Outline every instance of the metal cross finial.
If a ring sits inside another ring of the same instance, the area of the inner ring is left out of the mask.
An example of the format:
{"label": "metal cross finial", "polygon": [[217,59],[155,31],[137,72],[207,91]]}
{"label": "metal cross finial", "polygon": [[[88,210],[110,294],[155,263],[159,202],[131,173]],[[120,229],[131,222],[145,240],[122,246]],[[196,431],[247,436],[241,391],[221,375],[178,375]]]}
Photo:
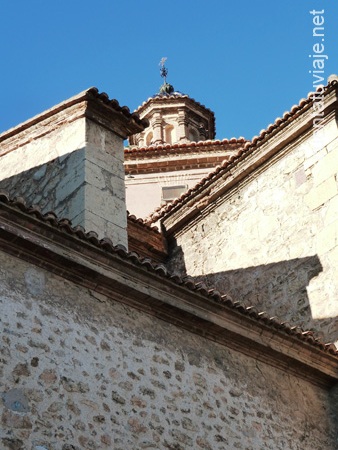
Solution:
{"label": "metal cross finial", "polygon": [[167,59],[168,58],[164,57],[160,60],[159,66],[160,64],[160,74],[164,81],[163,85],[160,88],[159,94],[162,95],[171,95],[173,92],[174,94],[174,88],[172,85],[168,84],[166,79],[168,72],[167,68],[165,67],[165,63]]}
{"label": "metal cross finial", "polygon": [[167,59],[167,57],[162,57],[160,61],[159,65],[163,67]]}
{"label": "metal cross finial", "polygon": [[159,64],[161,66],[160,70],[160,74],[163,79],[164,77],[164,82],[166,85],[166,78],[168,73],[168,69],[165,67],[165,63],[167,59],[167,57],[162,57]]}

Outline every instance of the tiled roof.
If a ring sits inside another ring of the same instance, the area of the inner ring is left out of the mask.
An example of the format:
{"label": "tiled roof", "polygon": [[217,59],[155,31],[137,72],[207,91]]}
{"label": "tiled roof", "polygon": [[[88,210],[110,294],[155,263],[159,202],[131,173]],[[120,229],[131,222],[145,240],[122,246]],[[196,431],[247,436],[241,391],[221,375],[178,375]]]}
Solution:
{"label": "tiled roof", "polygon": [[211,140],[196,142],[191,142],[169,145],[170,144],[158,145],[154,145],[140,148],[136,147],[125,150],[125,169],[127,173],[134,174],[164,172],[175,170],[207,169],[212,170],[244,146],[247,141],[243,138],[233,139],[215,140]]}
{"label": "tiled roof", "polygon": [[130,109],[126,106],[120,106],[119,102],[115,99],[109,99],[109,95],[104,92],[100,93],[96,87],[92,87],[83,92],[88,95],[99,100],[103,103],[115,110],[122,113],[126,118],[134,120],[138,124],[144,127],[148,127],[149,123],[147,119],[140,119],[138,112],[130,112]]}
{"label": "tiled roof", "polygon": [[[145,219],[148,223],[154,223],[176,208],[188,201],[193,200],[196,195],[204,188],[218,179],[227,171],[253,152],[261,145],[278,132],[287,126],[304,112],[310,108],[316,94],[310,91],[306,99],[301,99],[298,105],[294,105],[289,112],[285,112],[282,118],[277,118],[274,123],[269,125],[265,130],[262,130],[259,136],[255,136],[251,141],[245,143],[243,147],[234,155],[217,167],[192,188],[170,203],[156,209],[149,217]],[[338,79],[332,79],[327,86],[317,88],[317,93],[323,92],[325,95],[336,87],[338,83]]]}
{"label": "tiled roof", "polygon": [[137,218],[135,215],[131,215],[128,210],[127,213],[127,218],[128,220],[141,226],[148,231],[153,232],[159,234],[161,234],[157,226],[152,225],[146,222],[141,218]]}
{"label": "tiled roof", "polygon": [[137,111],[140,109],[142,109],[151,102],[154,101],[159,101],[177,99],[184,98],[188,99],[192,101],[199,106],[207,110],[213,114],[214,114],[213,111],[208,108],[204,105],[187,95],[179,92],[175,92],[171,94],[155,94],[154,96],[150,97],[141,104],[136,110]]}
{"label": "tiled roof", "polygon": [[170,153],[180,150],[196,152],[200,149],[206,150],[210,147],[216,147],[229,146],[236,146],[243,145],[248,142],[245,138],[241,137],[239,138],[235,138],[219,140],[209,140],[196,142],[192,142],[169,144],[160,144],[141,147],[130,147],[125,148],[125,153],[127,157],[130,155],[142,155],[146,154],[148,156],[149,154],[161,152]]}
{"label": "tiled roof", "polygon": [[100,93],[96,87],[92,87],[64,101],[48,110],[43,112],[32,118],[31,118],[15,127],[0,134],[0,141],[7,139],[13,135],[31,126],[44,118],[63,110],[67,107],[71,106],[86,100],[98,100],[98,102],[121,114],[128,121],[126,122],[137,124],[138,127],[146,128],[149,124],[148,119],[141,119],[137,112],[131,112],[127,106],[120,106],[119,102],[115,99],[109,99],[109,96],[104,92]]}
{"label": "tiled roof", "polygon": [[214,289],[209,289],[202,283],[195,283],[190,277],[181,277],[170,274],[164,266],[160,264],[155,264],[148,258],[141,258],[136,252],[127,252],[123,246],[114,246],[110,239],[106,238],[99,240],[96,232],[87,232],[80,226],[73,227],[71,223],[68,219],[58,219],[54,212],[48,212],[43,214],[37,206],[28,207],[23,199],[19,197],[11,200],[7,193],[0,192],[0,207],[4,204],[19,210],[45,224],[59,230],[96,247],[105,252],[113,254],[124,260],[128,260],[133,264],[155,274],[168,279],[175,285],[181,286],[219,304],[268,327],[273,330],[289,335],[314,347],[326,353],[338,356],[338,351],[334,344],[324,344],[320,339],[316,338],[312,331],[303,331],[299,326],[292,326],[285,322],[278,321],[275,317],[271,317],[264,312],[259,312],[253,307],[249,307],[234,301]]}
{"label": "tiled roof", "polygon": [[145,223],[143,219],[137,218],[133,215],[131,215],[127,211],[127,221],[128,247],[130,252],[135,252],[142,257],[149,258],[157,264],[165,262],[168,256],[168,249],[166,237],[159,231],[157,227],[151,226]]}

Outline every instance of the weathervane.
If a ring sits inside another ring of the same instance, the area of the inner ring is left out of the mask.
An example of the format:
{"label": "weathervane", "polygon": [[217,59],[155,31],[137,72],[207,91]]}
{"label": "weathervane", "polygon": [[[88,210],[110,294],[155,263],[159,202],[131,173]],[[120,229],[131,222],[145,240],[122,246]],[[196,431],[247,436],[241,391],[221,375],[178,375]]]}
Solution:
{"label": "weathervane", "polygon": [[160,70],[160,74],[163,79],[164,77],[164,82],[166,85],[166,78],[168,73],[168,69],[165,67],[165,63],[167,59],[167,57],[162,57],[159,64],[161,66]]}
{"label": "weathervane", "polygon": [[168,73],[168,69],[165,67],[165,63],[167,59],[167,57],[162,57],[159,64],[160,68],[160,74],[164,81],[163,85],[160,88],[160,94],[169,94],[169,95],[174,92],[174,88],[172,85],[168,84],[166,78]]}

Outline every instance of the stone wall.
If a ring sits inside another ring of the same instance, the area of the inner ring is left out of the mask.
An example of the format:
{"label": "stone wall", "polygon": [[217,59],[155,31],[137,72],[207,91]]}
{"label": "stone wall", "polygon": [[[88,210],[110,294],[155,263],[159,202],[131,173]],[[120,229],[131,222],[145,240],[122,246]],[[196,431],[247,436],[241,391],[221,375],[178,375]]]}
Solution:
{"label": "stone wall", "polygon": [[336,421],[330,414],[329,392],[296,377],[171,325],[132,309],[6,254],[0,253],[1,360],[0,371],[1,388],[0,409],[0,449],[22,450],[139,449],[238,449],[245,450],[276,449],[310,450],[314,449],[333,450]]}
{"label": "stone wall", "polygon": [[[28,205],[38,205],[43,212],[53,211],[60,217],[73,218],[76,226],[76,218],[79,213],[79,208],[82,212],[84,199],[80,200],[80,189],[85,183],[85,165],[84,148],[68,154],[57,157],[48,162],[23,171],[16,175],[5,178],[0,181],[0,189],[8,193],[11,198],[19,197],[23,197]],[[12,158],[14,164],[16,159],[25,156],[26,153],[18,151],[18,154],[9,154]],[[6,155],[0,159],[0,165],[6,165]],[[17,168],[21,165],[17,163]]]}
{"label": "stone wall", "polygon": [[310,132],[279,152],[274,158],[258,168],[241,182],[226,192],[196,220],[187,225],[185,229],[173,237],[170,269],[204,280],[208,285],[228,294],[235,300],[254,306],[284,321],[300,324],[307,328],[315,328],[328,342],[338,340],[338,197],[338,136],[336,119],[332,117],[315,139]]}
{"label": "stone wall", "polygon": [[[88,231],[94,231],[101,237],[109,237],[115,245],[120,244],[127,248],[127,226],[123,161],[124,157],[123,138],[114,130],[120,126],[121,134],[125,131],[112,111],[102,113],[99,108],[103,105],[85,101],[85,93],[76,100],[71,100],[42,114],[36,118],[5,133],[0,136],[0,188],[9,192],[11,197],[22,196],[28,204],[38,204],[44,212],[53,211],[60,217],[65,217],[71,220],[74,225],[81,225]],[[109,125],[102,122],[107,121]]]}

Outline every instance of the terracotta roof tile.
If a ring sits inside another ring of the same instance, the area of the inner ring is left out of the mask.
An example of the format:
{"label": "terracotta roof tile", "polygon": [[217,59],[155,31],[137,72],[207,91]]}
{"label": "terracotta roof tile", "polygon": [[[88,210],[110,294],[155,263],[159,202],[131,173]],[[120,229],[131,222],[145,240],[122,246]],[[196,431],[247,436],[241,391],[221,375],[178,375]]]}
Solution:
{"label": "terracotta roof tile", "polygon": [[141,104],[136,110],[137,111],[152,101],[159,101],[166,100],[166,99],[170,100],[174,98],[176,99],[182,98],[186,98],[191,100],[198,105],[207,110],[213,113],[211,110],[204,105],[197,101],[191,97],[189,95],[178,92],[174,92],[174,93],[167,95],[169,94],[155,94],[154,96],[150,97]]}
{"label": "terracotta roof tile", "polygon": [[61,111],[68,107],[72,106],[83,101],[95,100],[109,108],[124,116],[129,124],[136,124],[138,129],[142,128],[143,129],[149,125],[149,121],[146,119],[141,119],[137,112],[131,112],[127,106],[120,106],[119,102],[115,99],[109,99],[108,95],[104,92],[100,93],[96,87],[91,87],[72,97],[64,101],[16,126],[0,134],[0,140],[1,142],[41,121],[43,119]]}
{"label": "terracotta roof tile", "polygon": [[136,223],[149,231],[154,232],[158,234],[161,234],[157,226],[152,225],[146,222],[141,218],[137,218],[136,216],[129,213],[129,211],[127,211],[127,219],[132,222]]}
{"label": "terracotta roof tile", "polygon": [[261,131],[260,135],[253,137],[251,141],[244,143],[243,148],[239,150],[236,154],[231,156],[207,176],[204,178],[191,189],[180,197],[174,200],[170,203],[156,209],[145,221],[149,223],[154,223],[156,222],[174,209],[175,207],[193,199],[207,184],[215,181],[227,170],[234,164],[238,163],[242,157],[248,155],[273,135],[285,127],[311,106],[316,92],[324,92],[327,93],[334,89],[338,84],[338,79],[333,79],[327,86],[318,88],[317,91],[309,93],[307,99],[301,99],[298,105],[294,105],[289,112],[285,112],[282,118],[277,118],[274,123],[269,125],[266,129]]}
{"label": "terracotta roof tile", "polygon": [[107,93],[103,92],[100,93],[96,87],[91,87],[85,91],[86,94],[101,101],[105,104],[109,106],[113,109],[122,113],[126,117],[133,120],[140,125],[146,128],[149,124],[149,121],[146,119],[141,119],[137,112],[130,112],[130,109],[126,106],[120,106],[119,102],[115,99],[110,99]]}
{"label": "terracotta roof tile", "polygon": [[199,147],[213,147],[233,145],[234,146],[244,145],[251,142],[242,137],[238,138],[235,138],[219,140],[209,140],[203,141],[182,143],[168,144],[160,144],[141,147],[130,147],[125,148],[125,154],[128,155],[133,154],[156,153],[164,150],[168,152],[173,152],[180,149],[196,151]]}
{"label": "terracotta roof tile", "polygon": [[42,213],[38,206],[28,207],[23,198],[18,197],[11,200],[7,193],[0,191],[0,209],[2,204],[8,205],[17,209],[54,228],[71,235],[76,238],[89,243],[106,252],[114,254],[123,259],[128,259],[131,263],[155,274],[170,279],[174,284],[182,286],[188,290],[196,292],[204,297],[211,299],[215,302],[233,310],[236,310],[239,314],[247,316],[254,320],[265,324],[269,327],[292,336],[311,345],[327,353],[338,356],[338,351],[334,344],[330,343],[326,344],[316,337],[312,331],[305,331],[301,328],[297,326],[291,326],[285,322],[280,322],[274,317],[270,317],[264,312],[259,312],[253,307],[244,305],[234,301],[226,295],[222,295],[219,291],[207,288],[205,284],[200,282],[196,283],[191,277],[182,277],[175,275],[169,273],[164,265],[160,264],[155,264],[148,258],[141,258],[136,252],[127,252],[123,246],[115,246],[109,238],[105,238],[100,240],[95,232],[87,232],[80,226],[73,227],[71,223],[68,219],[59,219],[54,212]]}

